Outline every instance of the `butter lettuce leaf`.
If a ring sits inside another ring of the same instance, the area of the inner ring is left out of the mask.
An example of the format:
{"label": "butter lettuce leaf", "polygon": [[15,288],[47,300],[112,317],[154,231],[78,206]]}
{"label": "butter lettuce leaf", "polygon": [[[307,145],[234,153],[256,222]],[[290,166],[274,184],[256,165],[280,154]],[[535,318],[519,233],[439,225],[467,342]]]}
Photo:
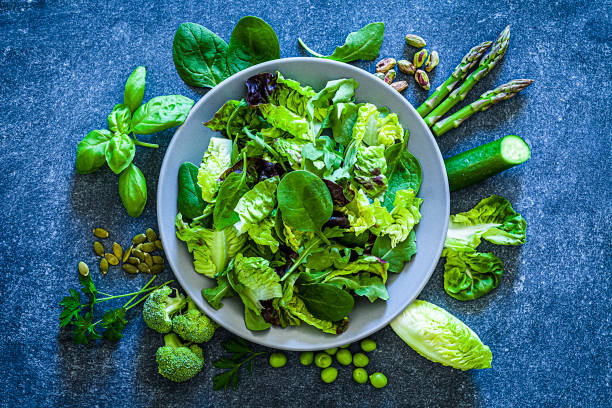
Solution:
{"label": "butter lettuce leaf", "polygon": [[296,296],[293,296],[286,306],[287,312],[300,320],[321,330],[326,333],[335,334],[339,334],[345,331],[348,324],[348,317],[339,322],[332,322],[315,318],[308,310],[304,302]]}
{"label": "butter lettuce leaf", "polygon": [[361,188],[356,193],[354,198],[350,203],[343,207],[338,208],[339,211],[347,215],[350,225],[349,231],[354,232],[357,236],[366,231],[376,223],[374,207],[370,203],[366,194]]}
{"label": "butter lettuce leaf", "polygon": [[259,222],[254,224],[246,224],[245,229],[251,239],[257,244],[270,247],[270,249],[274,254],[278,251],[280,243],[275,237],[273,233],[274,227],[274,220],[269,217]]}
{"label": "butter lettuce leaf", "polygon": [[402,142],[403,140],[404,130],[398,120],[397,114],[393,113],[385,116],[379,115],[377,122],[377,128],[376,132],[377,140],[377,145],[383,145],[387,148],[396,142]]}
{"label": "butter lettuce leaf", "polygon": [[390,214],[394,221],[382,229],[382,233],[389,236],[391,240],[391,247],[394,248],[397,244],[406,240],[416,224],[420,222],[421,215],[419,210],[423,200],[417,197],[415,191],[411,189],[399,190],[396,194],[394,202],[394,207]]}
{"label": "butter lettuce leaf", "polygon": [[459,250],[451,248],[445,248],[441,256],[446,257],[446,262],[444,268],[444,288],[447,294],[459,300],[471,300],[479,298],[490,292],[497,287],[503,273],[503,264],[501,260],[491,253],[480,253],[466,246],[463,250]]}
{"label": "butter lettuce leaf", "polygon": [[359,187],[363,188],[370,198],[376,198],[382,195],[387,190],[388,182],[385,174],[387,167],[384,154],[386,149],[381,145],[379,146],[359,146],[357,150],[356,161],[353,168],[353,180]]}
{"label": "butter lettuce leaf", "polygon": [[204,155],[197,174],[197,182],[201,189],[203,200],[210,203],[214,201],[215,196],[221,183],[219,179],[223,172],[231,166],[232,141],[228,139],[212,137],[209,142],[208,148]]}
{"label": "butter lettuce leaf", "polygon": [[260,111],[267,122],[272,126],[287,132],[299,139],[314,142],[314,134],[310,131],[308,122],[305,118],[294,113],[286,107],[273,105],[274,104],[264,104],[259,106]]}
{"label": "butter lettuce leaf", "polygon": [[274,176],[258,183],[250,190],[245,193],[239,200],[234,210],[238,214],[242,224],[256,224],[268,217],[272,212],[276,206],[277,202],[276,197],[276,192],[279,182],[279,176]]}
{"label": "butter lettuce leaf", "polygon": [[[291,79],[284,78],[280,72],[277,72],[276,88],[270,97],[270,103],[279,106],[285,107],[301,117],[307,117],[307,112],[306,107],[308,102],[316,93],[310,86],[301,86],[299,82]],[[326,110],[322,108],[314,109],[314,117],[315,121],[321,121],[325,118]]]}
{"label": "butter lettuce leaf", "polygon": [[385,261],[375,256],[364,256],[348,264],[341,269],[337,269],[327,275],[323,281],[323,283],[327,283],[336,276],[351,275],[358,275],[363,272],[368,272],[381,277],[383,283],[386,283],[387,275],[388,263]]}
{"label": "butter lettuce leaf", "polygon": [[214,131],[219,131],[227,137],[233,140],[237,136],[243,136],[243,127],[247,127],[253,131],[258,131],[266,126],[265,122],[259,116],[256,109],[247,105],[245,101],[229,100],[220,108],[210,120],[203,124]]}
{"label": "butter lettuce leaf", "polygon": [[358,275],[336,276],[328,280],[327,283],[335,285],[341,288],[345,287],[358,295],[367,297],[370,302],[373,302],[378,299],[387,300],[389,297],[386,287],[380,276],[372,275],[369,273],[362,273]]}
{"label": "butter lettuce leaf", "polygon": [[353,142],[359,147],[361,142],[362,142],[369,146],[373,146],[378,145],[377,129],[379,112],[376,106],[372,104],[366,103],[359,107],[356,121],[353,128],[352,137]]}

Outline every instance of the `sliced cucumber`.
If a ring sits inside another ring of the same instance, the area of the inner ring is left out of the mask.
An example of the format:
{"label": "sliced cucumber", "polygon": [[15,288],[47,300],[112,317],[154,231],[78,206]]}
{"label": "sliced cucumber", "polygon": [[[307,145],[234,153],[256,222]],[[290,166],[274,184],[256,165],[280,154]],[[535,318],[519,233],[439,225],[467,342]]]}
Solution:
{"label": "sliced cucumber", "polygon": [[524,162],[530,158],[531,152],[529,147],[524,140],[515,135],[509,135],[502,138],[456,155],[445,160],[445,164],[448,178],[450,191],[455,191],[476,183]]}

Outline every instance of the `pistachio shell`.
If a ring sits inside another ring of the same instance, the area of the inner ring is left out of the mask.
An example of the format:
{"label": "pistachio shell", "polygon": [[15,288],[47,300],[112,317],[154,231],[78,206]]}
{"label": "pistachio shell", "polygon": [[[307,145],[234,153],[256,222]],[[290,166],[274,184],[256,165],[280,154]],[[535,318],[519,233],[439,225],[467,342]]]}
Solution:
{"label": "pistachio shell", "polygon": [[402,72],[408,75],[414,75],[416,71],[416,68],[413,63],[407,60],[399,60],[397,63],[398,69]]}
{"label": "pistachio shell", "polygon": [[81,261],[81,262],[78,263],[78,270],[80,275],[84,276],[88,276],[89,274],[89,268],[87,264]]}
{"label": "pistachio shell", "polygon": [[133,274],[137,274],[138,272],[138,268],[135,266],[131,264],[123,264],[122,267],[126,272]]}
{"label": "pistachio shell", "polygon": [[415,67],[419,68],[427,64],[429,60],[429,56],[427,51],[428,50],[424,49],[415,54],[413,60]]}
{"label": "pistachio shell", "polygon": [[154,242],[157,238],[157,234],[156,233],[153,229],[149,228],[148,228],[145,233],[145,234],[147,238],[150,242]]}
{"label": "pistachio shell", "polygon": [[119,260],[114,254],[106,253],[104,256],[110,265],[117,265],[119,264]]}
{"label": "pistachio shell", "polygon": [[121,246],[117,243],[115,242],[114,241],[112,251],[113,249],[113,253],[117,259],[121,259],[123,255],[123,251]]}
{"label": "pistachio shell", "polygon": [[415,76],[415,80],[423,89],[428,90],[430,89],[430,82],[428,77],[425,71],[419,69],[419,70],[416,71]]}
{"label": "pistachio shell", "polygon": [[376,64],[376,72],[380,72],[385,73],[396,66],[396,60],[393,58],[384,58]]}
{"label": "pistachio shell", "polygon": [[420,48],[424,47],[426,44],[425,40],[421,37],[417,35],[413,34],[409,34],[405,36],[405,40],[407,44],[413,47]]}
{"label": "pistachio shell", "polygon": [[100,261],[100,265],[99,265],[101,273],[105,274],[107,273],[109,268],[109,264],[107,260],[103,257]]}
{"label": "pistachio shell", "polygon": [[407,88],[408,84],[406,81],[397,81],[391,84],[391,85],[396,91],[401,92],[405,90]]}
{"label": "pistachio shell", "polygon": [[103,245],[100,242],[96,241],[95,241],[93,245],[94,251],[98,256],[103,256],[105,252],[104,249]]}
{"label": "pistachio shell", "polygon": [[135,245],[143,243],[147,239],[146,235],[141,233],[141,234],[136,235],[132,240],[132,243]]}
{"label": "pistachio shell", "polygon": [[99,238],[106,238],[110,235],[109,234],[105,229],[99,228],[95,228],[93,231],[94,236],[95,236]]}
{"label": "pistachio shell", "polygon": [[429,60],[426,65],[424,69],[428,72],[432,71],[438,64],[439,62],[439,56],[437,52],[438,51],[432,51],[430,55]]}
{"label": "pistachio shell", "polygon": [[386,74],[384,80],[387,84],[391,84],[395,78],[396,76],[396,71],[392,69],[393,70],[389,70]]}

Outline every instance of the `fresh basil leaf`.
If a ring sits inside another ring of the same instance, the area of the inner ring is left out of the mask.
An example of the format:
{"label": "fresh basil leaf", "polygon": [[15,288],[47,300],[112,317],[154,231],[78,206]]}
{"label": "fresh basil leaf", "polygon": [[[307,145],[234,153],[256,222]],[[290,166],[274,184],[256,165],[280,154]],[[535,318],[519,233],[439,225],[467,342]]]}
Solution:
{"label": "fresh basil leaf", "polygon": [[321,227],[328,221],[332,214],[333,210],[333,202],[330,194],[324,182],[317,176],[307,171],[299,170],[286,174],[280,181],[277,191],[278,206],[281,211],[284,222],[290,227],[296,230],[304,232],[314,232],[322,236]]}
{"label": "fresh basil leaf", "polygon": [[341,320],[351,312],[354,306],[354,299],[348,292],[333,285],[320,283],[321,284],[313,284],[299,285],[297,294],[300,299],[303,300],[309,312],[315,317],[322,320],[332,321],[337,321]]}
{"label": "fresh basil leaf", "polygon": [[240,71],[263,62],[280,58],[280,51],[279,42],[276,33],[266,22],[259,18],[252,16],[245,16],[238,21],[231,35],[227,52],[227,62],[230,74],[234,74]]}
{"label": "fresh basil leaf", "polygon": [[388,181],[388,189],[384,197],[384,205],[390,212],[395,205],[393,205],[396,193],[400,190],[412,189],[418,194],[422,178],[422,173],[421,166],[417,158],[412,155],[406,148],[406,143],[409,135],[406,135],[403,143],[394,144],[385,150],[385,159],[387,164],[387,168],[385,174]]}
{"label": "fresh basil leaf", "polygon": [[191,162],[185,162],[179,167],[178,178],[178,196],[177,203],[178,209],[185,218],[193,219],[202,215],[205,204],[204,200],[202,198],[202,192],[200,187],[197,182],[197,176],[199,168]]}
{"label": "fresh basil leaf", "polygon": [[123,104],[129,107],[130,110],[133,114],[142,103],[144,95],[146,78],[146,67],[142,66],[138,66],[129,77],[125,85],[123,99]]}
{"label": "fresh basil leaf", "polygon": [[123,104],[117,104],[107,118],[108,127],[112,132],[128,134],[130,129],[131,112],[129,107]]}
{"label": "fresh basil leaf", "polygon": [[130,165],[135,155],[135,143],[130,137],[122,133],[115,133],[109,141],[105,154],[106,160],[109,167],[115,174],[119,174]]}
{"label": "fresh basil leaf", "polygon": [[195,101],[180,95],[168,95],[166,96],[159,96],[152,99],[137,109],[132,118],[132,130],[137,134],[147,135],[162,131],[182,124],[185,120]]}
{"label": "fresh basil leaf", "polygon": [[375,241],[372,250],[372,255],[382,259],[389,264],[388,270],[389,272],[400,273],[404,266],[405,262],[408,262],[416,252],[416,239],[414,229],[405,241],[398,243],[393,249],[391,246],[391,240],[389,236],[379,236]]}
{"label": "fresh basil leaf", "polygon": [[228,46],[226,42],[214,33],[203,26],[193,23],[183,23],[178,28],[174,37],[172,50],[174,65],[181,79],[190,86],[211,88],[217,85],[229,76],[227,61],[227,54]]}
{"label": "fresh basil leaf", "polygon": [[356,32],[351,32],[347,37],[344,45],[337,47],[331,55],[325,56],[314,51],[307,47],[301,39],[297,40],[307,52],[316,57],[334,60],[344,62],[349,62],[361,59],[364,60],[372,60],[378,57],[382,43],[384,34],[384,23],[380,22],[376,22],[367,25]]}
{"label": "fresh basil leaf", "polygon": [[214,225],[217,230],[222,230],[227,227],[234,224],[240,220],[239,216],[234,210],[239,200],[249,189],[246,178],[246,171],[241,173],[232,173],[224,180],[219,189],[213,214]]}
{"label": "fresh basil leaf", "polygon": [[87,174],[97,171],[106,161],[105,152],[109,142],[112,137],[112,133],[105,129],[95,130],[88,133],[78,144],[76,158],[76,171],[81,174]]}
{"label": "fresh basil leaf", "polygon": [[138,217],[143,211],[147,201],[147,194],[146,181],[141,171],[133,163],[120,174],[118,185],[119,187],[119,193],[123,204],[130,216],[134,217]]}

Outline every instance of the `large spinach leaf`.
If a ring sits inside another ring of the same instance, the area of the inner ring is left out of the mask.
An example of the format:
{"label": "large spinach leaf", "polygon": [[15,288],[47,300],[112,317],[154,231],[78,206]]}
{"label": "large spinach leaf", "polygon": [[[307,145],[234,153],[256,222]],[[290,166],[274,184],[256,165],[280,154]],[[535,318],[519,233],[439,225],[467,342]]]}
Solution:
{"label": "large spinach leaf", "polygon": [[78,143],[76,158],[76,171],[81,174],[86,174],[93,173],[103,165],[106,161],[105,153],[110,140],[113,136],[111,132],[105,129],[91,131]]}
{"label": "large spinach leaf", "polygon": [[388,181],[388,189],[384,197],[384,206],[390,211],[393,209],[393,205],[396,193],[400,190],[412,189],[418,194],[422,178],[422,172],[420,164],[417,158],[412,155],[406,148],[406,144],[408,139],[408,134],[407,132],[403,143],[394,144],[385,150],[385,158],[387,165],[387,169],[385,173]]}
{"label": "large spinach leaf", "polygon": [[405,241],[398,243],[393,249],[391,239],[389,236],[379,236],[375,241],[372,250],[372,255],[382,259],[389,263],[388,271],[396,273],[400,273],[404,266],[405,262],[409,261],[416,252],[416,243],[415,232],[411,231],[408,237]]}
{"label": "large spinach leaf", "polygon": [[207,87],[211,88],[217,85],[229,76],[227,61],[227,54],[228,46],[226,42],[214,33],[203,26],[193,23],[182,23],[177,30],[173,42],[173,61],[179,75],[188,85],[199,87]]}
{"label": "large spinach leaf", "polygon": [[280,51],[279,42],[275,32],[266,22],[259,18],[252,16],[245,16],[238,21],[231,35],[227,52],[227,64],[231,75],[249,67],[266,61],[280,58]]}
{"label": "large spinach leaf", "polygon": [[354,299],[348,292],[334,285],[321,283],[319,284],[311,284],[299,285],[297,294],[300,299],[303,300],[309,312],[315,317],[319,319],[331,321],[339,321],[348,315],[352,310],[354,306]]}
{"label": "large spinach leaf", "polygon": [[178,197],[177,204],[179,212],[186,218],[193,219],[202,215],[205,204],[204,200],[202,198],[202,192],[200,187],[197,182],[197,176],[199,168],[191,162],[185,162],[179,167],[178,178]]}
{"label": "large spinach leaf", "polygon": [[137,109],[132,118],[132,131],[137,134],[147,135],[180,125],[184,122],[190,110],[194,103],[194,101],[186,97],[179,95],[167,95],[153,98]]}
{"label": "large spinach leaf", "polygon": [[325,56],[310,49],[299,37],[298,42],[307,52],[316,57],[330,59],[343,62],[349,62],[361,59],[364,60],[372,60],[378,57],[382,43],[384,34],[384,23],[380,22],[376,22],[367,25],[356,32],[351,32],[347,37],[344,45],[337,47],[331,55]]}

